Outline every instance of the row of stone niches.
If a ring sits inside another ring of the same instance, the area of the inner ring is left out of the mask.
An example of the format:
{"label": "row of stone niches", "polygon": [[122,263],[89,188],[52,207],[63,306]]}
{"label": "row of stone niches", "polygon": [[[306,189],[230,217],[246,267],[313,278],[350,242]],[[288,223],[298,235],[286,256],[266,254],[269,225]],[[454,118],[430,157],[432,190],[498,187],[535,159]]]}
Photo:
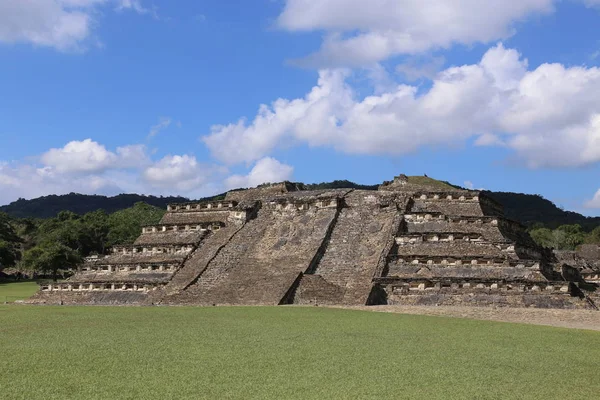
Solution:
{"label": "row of stone niches", "polygon": [[415,195],[421,200],[450,200],[467,201],[471,201],[475,202],[479,201],[479,196],[476,194],[469,194],[465,195],[461,194],[460,195],[454,194],[427,193],[422,193]]}
{"label": "row of stone niches", "polygon": [[198,231],[202,232],[209,231],[215,231],[226,225],[222,222],[211,222],[209,223],[198,224],[192,225],[155,225],[146,226],[142,227],[142,234],[154,233],[173,232]]}
{"label": "row of stone niches", "polygon": [[478,233],[432,233],[428,234],[406,234],[396,237],[396,242],[398,245],[409,244],[424,242],[450,242],[459,240],[466,241],[483,241],[484,239],[482,235]]}
{"label": "row of stone niches", "polygon": [[490,283],[456,282],[446,282],[415,281],[402,284],[403,285],[393,284],[393,294],[405,294],[411,292],[438,291],[446,289],[457,290],[505,291],[522,292],[539,292],[570,293],[570,288],[568,282],[562,283],[554,283],[550,282],[546,283],[541,282],[531,283],[504,283],[506,282]]}
{"label": "row of stone niches", "polygon": [[600,271],[597,271],[593,272],[582,272],[581,274],[584,279],[589,282],[593,282],[600,283]]}
{"label": "row of stone niches", "polygon": [[176,270],[179,264],[149,264],[145,265],[142,264],[138,265],[107,265],[95,266],[86,265],[82,267],[81,272],[97,272],[101,273],[128,272],[172,272]]}
{"label": "row of stone niches", "polygon": [[[475,257],[464,257],[459,259],[448,257],[429,257],[425,258],[404,256],[405,257],[391,257],[390,261],[399,264],[424,265],[442,265],[459,266],[461,265],[466,266],[470,265],[491,266],[508,266],[503,259],[498,259]],[[510,266],[539,267],[539,262],[535,260],[522,260],[510,262]]]}
{"label": "row of stone niches", "polygon": [[414,213],[404,214],[404,219],[408,222],[416,223],[421,222],[446,221],[454,223],[465,224],[490,224],[494,226],[498,226],[498,219],[495,217],[477,217],[455,216],[450,216],[439,213],[435,213],[426,212],[422,213]]}
{"label": "row of stone niches", "polygon": [[84,292],[103,291],[124,291],[147,292],[156,286],[147,284],[131,284],[111,283],[107,284],[103,283],[78,284],[72,283],[54,283],[41,286],[41,291],[45,292],[54,291]]}
{"label": "row of stone niches", "polygon": [[238,203],[234,201],[223,201],[221,202],[203,202],[199,203],[179,204],[169,204],[167,207],[167,211],[211,211],[223,209],[227,209],[235,207]]}
{"label": "row of stone niches", "polygon": [[283,201],[281,202],[273,201],[266,204],[265,207],[269,209],[273,209],[283,211],[289,211],[296,210],[300,211],[304,210],[308,210],[312,207],[317,208],[336,208],[338,204],[338,199],[332,199],[330,200],[321,200],[299,201]]}
{"label": "row of stone niches", "polygon": [[175,245],[171,246],[152,247],[142,246],[116,246],[112,248],[112,254],[124,254],[129,255],[133,254],[142,255],[146,254],[150,255],[155,254],[187,254],[193,250],[193,245]]}

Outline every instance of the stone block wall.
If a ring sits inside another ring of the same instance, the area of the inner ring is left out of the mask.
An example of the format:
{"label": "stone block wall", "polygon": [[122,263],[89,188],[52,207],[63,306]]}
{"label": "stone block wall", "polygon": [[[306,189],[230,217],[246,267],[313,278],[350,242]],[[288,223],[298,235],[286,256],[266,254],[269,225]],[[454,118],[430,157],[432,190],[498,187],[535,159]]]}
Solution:
{"label": "stone block wall", "polygon": [[429,281],[412,281],[397,285],[386,285],[387,304],[440,306],[449,305],[455,306],[459,305],[511,307],[560,308],[593,308],[589,303],[571,294],[569,282],[529,282],[525,281],[509,283],[498,281],[463,281],[457,280],[453,282],[436,283]]}
{"label": "stone block wall", "polygon": [[201,304],[278,304],[294,282],[299,274],[308,268],[313,257],[319,248],[336,213],[336,207],[310,205],[307,209],[296,205],[277,207],[282,203],[265,201],[256,218],[248,222],[219,253],[210,263],[208,267],[196,283],[187,289],[188,294]]}

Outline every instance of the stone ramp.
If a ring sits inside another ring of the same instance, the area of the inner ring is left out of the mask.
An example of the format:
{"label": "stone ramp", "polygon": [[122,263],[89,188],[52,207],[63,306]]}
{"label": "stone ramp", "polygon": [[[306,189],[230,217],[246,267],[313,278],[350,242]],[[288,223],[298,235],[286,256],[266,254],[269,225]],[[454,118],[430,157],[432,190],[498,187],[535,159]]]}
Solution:
{"label": "stone ramp", "polygon": [[235,264],[235,270],[229,272],[220,279],[213,281],[207,290],[208,285],[204,285],[204,292],[199,295],[201,304],[245,304],[252,305],[265,304],[278,305],[296,279],[299,271],[306,267],[306,263],[298,263],[298,260],[288,259],[271,260],[267,262],[272,264],[274,268],[269,268],[264,259],[246,258]]}
{"label": "stone ramp", "polygon": [[[363,305],[367,302],[372,286],[372,278],[377,269],[382,253],[388,248],[387,244],[394,237],[395,217],[398,213],[395,203],[384,206],[373,199],[373,194],[356,191],[345,197],[346,205],[340,213],[324,254],[314,272],[329,284],[339,288],[342,294],[336,290],[326,285],[329,289],[325,299],[338,304]],[[304,288],[306,281],[310,285],[314,285],[315,281],[302,279],[295,297],[295,302],[303,303],[310,302],[310,298],[306,299],[301,295],[306,289],[309,293],[311,288]]]}
{"label": "stone ramp", "polygon": [[301,279],[298,286],[295,291],[293,298],[293,304],[314,305],[333,305],[340,304],[344,296],[344,290],[340,287],[328,282],[319,275],[305,274],[301,277]]}
{"label": "stone ramp", "polygon": [[279,304],[296,280],[299,274],[306,270],[325,239],[328,229],[335,219],[336,208],[322,208],[312,207],[306,210],[277,210],[266,206],[259,211],[257,217],[246,224],[219,253],[212,261],[206,271],[195,284],[188,287],[184,292],[186,303],[207,304]]}
{"label": "stone ramp", "polygon": [[178,300],[174,296],[196,281],[205,270],[210,262],[241,228],[241,226],[235,225],[230,225],[213,232],[203,239],[198,247],[187,259],[179,270],[175,274],[173,278],[165,288],[166,296],[163,302],[169,303]]}

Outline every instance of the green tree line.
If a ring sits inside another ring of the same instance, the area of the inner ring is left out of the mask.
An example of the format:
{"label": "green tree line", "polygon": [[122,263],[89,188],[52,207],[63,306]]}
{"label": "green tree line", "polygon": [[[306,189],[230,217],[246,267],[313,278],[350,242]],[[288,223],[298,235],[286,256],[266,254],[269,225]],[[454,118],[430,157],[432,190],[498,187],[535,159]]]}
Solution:
{"label": "green tree line", "polygon": [[557,250],[576,250],[579,245],[586,244],[600,244],[600,225],[589,232],[584,231],[580,224],[561,225],[555,229],[548,228],[538,223],[528,231],[534,240],[539,245]]}
{"label": "green tree line", "polygon": [[6,214],[0,212],[0,271],[14,266],[20,270],[35,272],[39,274],[51,275],[55,280],[62,270],[76,267],[89,255],[106,253],[109,247],[122,244],[131,244],[140,233],[140,224],[157,224],[164,214],[164,210],[139,201],[132,207],[109,214],[102,210],[98,210],[81,215],[68,211],[60,211],[56,217],[45,219],[23,219],[11,218]]}

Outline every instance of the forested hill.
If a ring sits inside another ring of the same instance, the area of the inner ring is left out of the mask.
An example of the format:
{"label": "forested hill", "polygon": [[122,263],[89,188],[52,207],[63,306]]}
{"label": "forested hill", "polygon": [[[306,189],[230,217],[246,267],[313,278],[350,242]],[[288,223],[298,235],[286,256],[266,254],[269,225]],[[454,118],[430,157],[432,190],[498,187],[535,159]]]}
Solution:
{"label": "forested hill", "polygon": [[18,218],[46,218],[55,217],[60,211],[70,211],[81,215],[95,210],[102,209],[109,213],[124,209],[131,207],[138,202],[144,202],[159,208],[165,208],[168,203],[184,202],[189,200],[183,197],[163,197],[149,196],[134,194],[122,194],[112,197],[97,195],[87,195],[71,193],[64,195],[51,195],[29,200],[21,199],[4,206],[0,206],[0,212],[4,212],[13,217]]}
{"label": "forested hill", "polygon": [[505,215],[509,218],[516,220],[528,226],[531,226],[537,223],[543,223],[546,227],[554,229],[561,225],[570,225],[577,224],[587,231],[591,230],[600,225],[600,217],[587,217],[575,212],[563,210],[550,201],[538,195],[508,192],[494,192],[486,191],[485,193],[499,202],[504,206]]}
{"label": "forested hill", "polygon": [[[143,202],[164,209],[168,203],[186,202],[190,200],[183,197],[161,197],[132,194],[123,194],[112,197],[96,195],[85,195],[72,193],[65,195],[51,195],[29,200],[20,199],[8,205],[0,207],[0,212],[4,212],[15,218],[48,218],[56,216],[60,211],[70,211],[82,215],[88,212],[102,209],[109,213],[131,207],[138,202]],[[561,225],[578,224],[588,231],[600,225],[600,217],[586,217],[578,213],[562,210],[550,201],[538,195],[507,192],[487,192],[486,193],[504,205],[505,212],[508,217],[529,226],[540,223],[550,228],[555,228]],[[367,190],[376,190],[378,185],[361,185],[345,180],[312,184],[295,183],[300,188],[310,190],[340,188],[351,188]],[[215,196],[199,200],[209,200],[223,198],[224,194]]]}

